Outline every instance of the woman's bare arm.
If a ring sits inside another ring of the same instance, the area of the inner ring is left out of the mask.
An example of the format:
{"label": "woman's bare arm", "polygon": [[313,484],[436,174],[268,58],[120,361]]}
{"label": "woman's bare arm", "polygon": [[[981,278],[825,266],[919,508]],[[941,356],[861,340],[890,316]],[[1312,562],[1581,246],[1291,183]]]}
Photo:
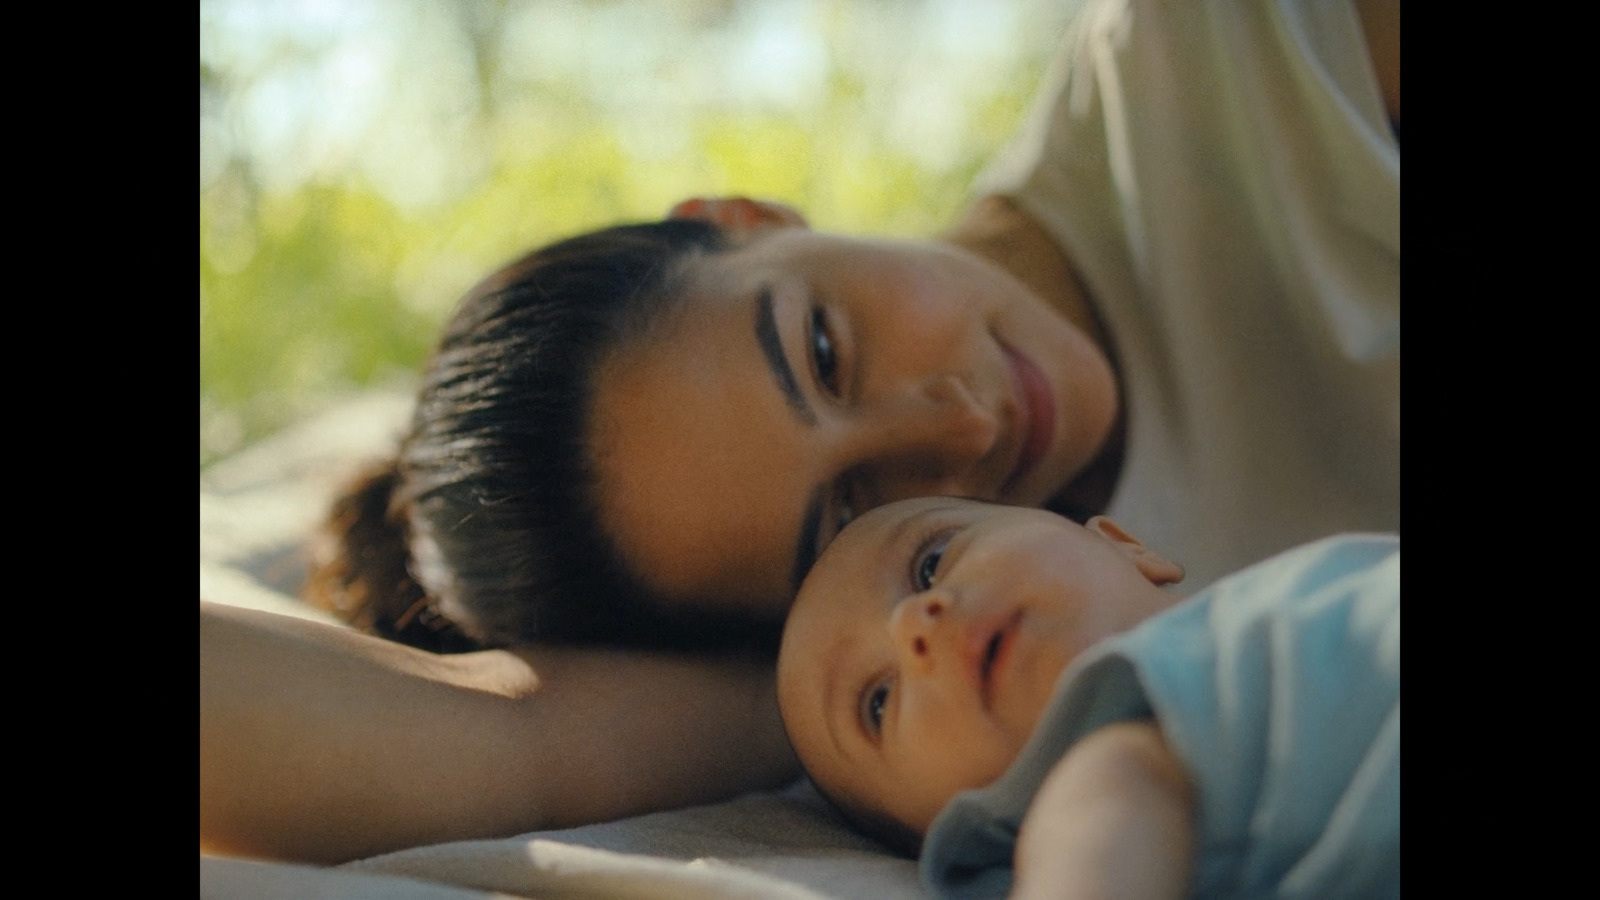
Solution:
{"label": "woman's bare arm", "polygon": [[1192,787],[1182,766],[1151,722],[1124,722],[1100,728],[1073,747],[1046,777],[1020,828],[1015,861],[1013,898],[1180,898],[1188,895],[1194,837]]}
{"label": "woman's bare arm", "polygon": [[637,653],[546,648],[441,656],[315,622],[201,602],[200,830],[202,851],[314,862],[338,862],[422,844],[571,826],[725,798],[744,791],[780,785],[799,774],[776,712],[771,665]]}

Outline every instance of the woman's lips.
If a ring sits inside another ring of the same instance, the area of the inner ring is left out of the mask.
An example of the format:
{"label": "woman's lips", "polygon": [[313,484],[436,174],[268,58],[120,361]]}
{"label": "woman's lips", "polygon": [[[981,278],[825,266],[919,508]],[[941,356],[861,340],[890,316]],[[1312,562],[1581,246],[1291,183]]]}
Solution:
{"label": "woman's lips", "polygon": [[1012,472],[1002,489],[1002,497],[1024,479],[1049,449],[1054,438],[1056,409],[1053,393],[1041,371],[1025,356],[1009,347],[1003,347],[1013,378],[1017,393],[1017,425],[1020,447],[1018,459]]}

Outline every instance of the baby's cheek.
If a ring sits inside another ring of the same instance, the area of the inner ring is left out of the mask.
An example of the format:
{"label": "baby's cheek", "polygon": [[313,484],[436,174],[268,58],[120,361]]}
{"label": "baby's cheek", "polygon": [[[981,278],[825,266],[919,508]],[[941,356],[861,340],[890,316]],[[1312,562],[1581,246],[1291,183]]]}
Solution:
{"label": "baby's cheek", "polygon": [[897,818],[924,832],[940,811],[961,792],[984,787],[999,779],[1016,756],[999,740],[989,740],[979,743],[943,742],[937,766],[931,764],[917,776],[907,780],[900,788]]}
{"label": "baby's cheek", "polygon": [[1030,738],[1054,696],[1061,675],[1074,655],[1047,645],[1032,659],[1021,689],[1015,693],[1013,700],[1001,710],[1005,729],[1014,756]]}
{"label": "baby's cheek", "polygon": [[952,793],[987,786],[999,778],[1016,758],[1022,746],[1009,734],[995,733],[962,749],[956,757],[951,783]]}

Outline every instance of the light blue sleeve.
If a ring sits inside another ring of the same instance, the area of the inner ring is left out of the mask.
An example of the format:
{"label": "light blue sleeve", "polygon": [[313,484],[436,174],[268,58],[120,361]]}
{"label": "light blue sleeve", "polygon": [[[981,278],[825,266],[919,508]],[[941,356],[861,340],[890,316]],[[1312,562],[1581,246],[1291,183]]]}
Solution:
{"label": "light blue sleeve", "polygon": [[1114,721],[1155,717],[1198,788],[1199,834],[1193,897],[1372,897],[1399,896],[1399,555],[1397,538],[1348,535],[1299,548],[1230,578],[1131,632],[1089,651],[1066,672],[1040,727],[1013,767],[993,786],[961,795],[935,820],[921,861],[925,883],[941,897],[1001,897],[1008,891],[1016,831],[1039,783],[1066,750],[1090,731]]}

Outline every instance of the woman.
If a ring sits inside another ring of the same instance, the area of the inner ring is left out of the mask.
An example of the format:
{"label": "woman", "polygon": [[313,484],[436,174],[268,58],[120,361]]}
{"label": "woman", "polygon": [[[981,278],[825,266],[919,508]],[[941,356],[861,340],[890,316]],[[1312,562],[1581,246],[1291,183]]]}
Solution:
{"label": "woman", "polygon": [[[941,241],[893,244],[812,234],[792,209],[748,200],[686,201],[666,223],[591,235],[538,252],[475,289],[444,335],[399,460],[338,510],[345,537],[318,581],[329,604],[378,632],[441,650],[538,642],[674,648],[768,646],[797,583],[839,526],[868,507],[913,494],[957,494],[1084,513],[1106,509],[1177,554],[1198,582],[1327,531],[1398,528],[1398,5],[1098,3],[1086,8],[1030,126],[982,185],[990,193]],[[262,681],[220,671],[234,664],[205,645],[207,629],[230,634],[231,654],[306,678],[304,696],[253,727],[283,742],[309,729],[348,765],[317,762],[349,811],[352,769],[374,786],[410,776],[416,795],[345,824],[356,839],[321,851],[337,858],[423,841],[547,827],[717,796],[794,773],[770,708],[770,673],[759,663],[703,655],[669,680],[616,674],[666,664],[645,652],[485,651],[447,662],[428,653],[222,615],[202,608],[202,831],[221,847],[304,856],[304,820],[263,824],[209,755],[260,753],[259,778],[274,780],[272,756],[224,726]],[[619,781],[588,782],[581,752],[580,697],[605,715],[646,707],[665,716],[630,722],[642,750],[609,750]],[[492,761],[524,775],[515,784],[477,807]],[[511,722],[536,722],[538,753],[511,739]],[[450,765],[476,746],[497,748],[468,767]],[[603,704],[577,686],[610,678]],[[449,698],[476,698],[482,716],[460,712]],[[744,735],[736,763],[727,762],[728,734]],[[380,683],[384,715],[365,711]],[[275,795],[292,807],[300,782]],[[681,755],[655,761],[663,741]]]}
{"label": "woman", "polygon": [[[682,203],[668,221],[588,234],[532,254],[472,292],[446,331],[396,468],[368,482],[344,522],[348,536],[322,579],[333,608],[350,613],[349,597],[387,598],[398,622],[426,595],[430,620],[455,622],[476,642],[499,646],[529,640],[693,647],[772,637],[814,556],[855,512],[901,497],[941,492],[1036,506],[1061,494],[1106,449],[1116,414],[1116,383],[1077,293],[1056,288],[1064,313],[982,256],[942,242],[890,242],[816,234],[786,206],[738,199]],[[386,531],[356,512],[396,513]],[[420,589],[387,590],[411,571]],[[378,575],[355,563],[382,560]]]}

